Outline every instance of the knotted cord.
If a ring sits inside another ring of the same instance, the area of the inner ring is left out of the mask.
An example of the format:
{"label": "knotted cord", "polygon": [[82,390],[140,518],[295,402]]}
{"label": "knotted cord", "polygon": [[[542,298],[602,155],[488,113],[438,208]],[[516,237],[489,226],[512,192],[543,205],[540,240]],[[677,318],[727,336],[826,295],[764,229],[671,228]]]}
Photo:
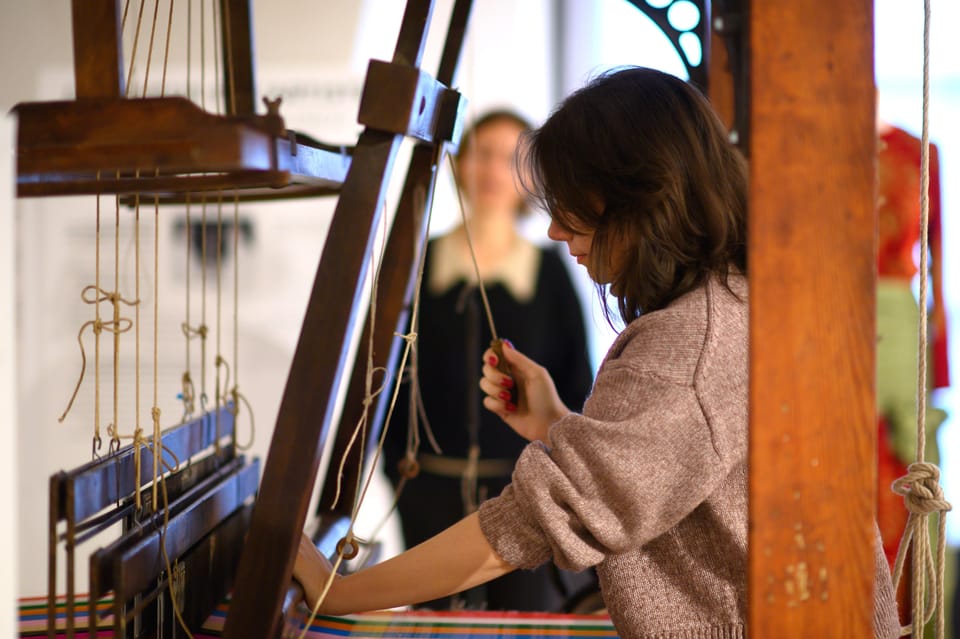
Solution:
{"label": "knotted cord", "polygon": [[[347,534],[337,545],[336,557],[330,574],[298,639],[303,639],[311,626],[347,553],[354,555],[359,549],[359,541],[354,534],[354,528],[360,507],[372,482],[383,448],[389,425],[394,411],[400,388],[398,382],[393,388],[374,456],[369,465],[369,470],[361,488],[361,472],[357,478],[357,486]],[[334,505],[339,501],[341,487],[340,483],[346,457],[359,434],[362,451],[365,447],[365,427],[372,402],[383,390],[383,383],[374,391],[372,381],[374,373],[385,369],[373,366],[373,340],[375,332],[376,300],[380,271],[383,261],[381,254],[371,285],[369,316],[369,335],[366,367],[364,408],[359,422],[341,459]],[[419,312],[421,285],[425,267],[426,244],[423,244],[419,255],[411,314],[411,331],[406,334],[393,333],[406,343],[398,367],[397,380],[401,379],[411,353],[416,351],[417,336],[416,329]],[[430,202],[431,206],[426,206],[426,193],[415,192],[414,210],[422,210],[425,217],[425,234],[429,235],[429,229],[432,217],[432,198]],[[394,503],[387,515],[375,528],[371,538],[375,538],[394,508],[403,484],[403,479],[396,492]],[[435,165],[439,165],[445,150],[442,144],[435,149]],[[386,233],[384,233],[384,249],[386,241]]]}
{"label": "knotted cord", "polygon": [[[927,379],[927,306],[929,198],[929,72],[930,0],[924,0],[922,125],[920,181],[920,224],[919,309],[920,313],[919,326],[917,395],[918,416],[916,435],[916,461],[909,466],[907,474],[893,482],[892,491],[902,496],[909,515],[895,561],[893,578],[895,587],[899,586],[907,551],[912,543],[913,555],[911,575],[912,587],[912,625],[901,628],[901,636],[921,637],[926,624],[935,616],[935,638],[942,639],[944,634],[943,581],[945,559],[946,513],[953,508],[945,499],[939,481],[940,472],[937,466],[925,460]],[[928,517],[935,513],[938,519],[938,539],[935,558],[931,545]],[[927,587],[932,587],[934,593],[928,598]]]}

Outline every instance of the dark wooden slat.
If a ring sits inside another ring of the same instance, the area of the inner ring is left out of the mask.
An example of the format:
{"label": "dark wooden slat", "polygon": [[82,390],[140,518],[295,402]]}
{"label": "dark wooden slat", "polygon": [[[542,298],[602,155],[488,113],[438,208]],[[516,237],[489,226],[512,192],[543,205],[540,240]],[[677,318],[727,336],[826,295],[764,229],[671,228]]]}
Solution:
{"label": "dark wooden slat", "polygon": [[875,448],[875,286],[873,14],[870,0],[834,3],[811,0],[751,3],[752,113],[749,255],[751,310],[749,621],[750,636],[789,639],[815,637],[873,638]]}
{"label": "dark wooden slat", "polygon": [[[172,562],[214,529],[224,519],[234,512],[249,498],[256,493],[259,474],[259,463],[255,461],[224,476],[218,477],[219,481],[205,490],[194,492],[178,501],[171,513],[166,528],[166,551]],[[117,553],[108,552],[101,567],[112,566],[114,581],[100,581],[106,589],[113,589],[118,598],[125,600],[148,588],[165,569],[160,540],[160,532],[163,527],[163,515],[151,522],[151,530],[146,534],[139,534],[122,545]]]}
{"label": "dark wooden slat", "polygon": [[473,4],[472,0],[456,0],[448,26],[444,47],[438,67],[437,80],[451,87],[456,85],[457,73],[472,9]]}
{"label": "dark wooden slat", "polygon": [[[188,628],[196,633],[228,593],[234,579],[237,565],[253,510],[253,504],[246,504],[219,523],[214,530],[188,551],[178,558],[174,586],[180,611]],[[141,636],[179,637],[183,634],[172,610],[168,588],[168,579],[164,578],[151,589],[144,592],[139,601]],[[125,617],[131,617],[135,610],[133,605],[124,606],[124,602],[115,601],[114,610],[125,610]],[[130,629],[129,620],[118,615],[114,620],[114,629],[119,632],[125,626]],[[91,575],[91,601],[96,601],[101,594]],[[101,620],[100,616],[92,613],[89,618],[92,637],[94,625]],[[157,608],[161,600],[163,608]]]}
{"label": "dark wooden slat", "polygon": [[[95,551],[90,557],[90,565],[91,584],[95,579],[101,593],[114,589],[112,564],[131,546],[157,533],[163,525],[163,510],[146,517],[135,526],[126,531],[123,535],[110,544]],[[187,505],[201,498],[228,477],[244,467],[245,459],[238,457],[209,475],[201,475],[195,478],[186,477],[194,473],[183,470],[166,481],[171,515],[184,511]],[[172,494],[178,488],[180,494]]]}
{"label": "dark wooden slat", "polygon": [[[64,503],[58,508],[57,519],[64,519],[71,508],[74,522],[79,522],[113,504],[132,495],[138,486],[134,461],[134,450],[131,444],[112,456],[88,463],[72,471],[54,476],[51,481],[57,480],[66,486]],[[225,407],[209,413],[167,431],[161,437],[162,444],[167,451],[164,456],[172,454],[181,460],[187,460],[191,456],[211,446],[217,438],[219,418],[219,434],[221,438],[230,437],[234,424],[233,416],[229,409]],[[153,479],[153,457],[144,447],[141,452],[140,484],[144,484]]]}
{"label": "dark wooden slat", "polygon": [[[250,0],[220,0],[221,12],[223,19],[222,48],[224,75],[224,89],[225,103],[228,109],[233,109],[230,114],[244,116],[257,114],[252,18],[252,8]],[[230,71],[232,67],[232,83]]]}
{"label": "dark wooden slat", "polygon": [[429,27],[434,6],[434,0],[408,0],[405,7],[395,48],[392,62],[419,68],[426,44]]}
{"label": "dark wooden slat", "polygon": [[124,81],[122,67],[121,0],[72,0],[73,50],[76,95],[77,99],[92,98],[121,97],[124,91]]}

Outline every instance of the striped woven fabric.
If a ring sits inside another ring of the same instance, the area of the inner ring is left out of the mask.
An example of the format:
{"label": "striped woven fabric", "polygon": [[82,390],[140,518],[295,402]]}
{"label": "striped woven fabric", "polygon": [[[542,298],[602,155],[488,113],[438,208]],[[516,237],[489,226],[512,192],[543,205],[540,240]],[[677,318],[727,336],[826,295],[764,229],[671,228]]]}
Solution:
{"label": "striped woven fabric", "polygon": [[[617,634],[608,617],[591,615],[571,615],[507,612],[435,612],[412,611],[408,612],[382,612],[340,617],[317,617],[305,636],[313,639],[358,638],[381,639],[530,639],[596,638],[615,639]],[[45,636],[47,631],[47,603],[45,597],[20,600],[20,637]],[[209,618],[199,633],[193,633],[196,639],[220,638],[228,607],[224,603]],[[79,639],[87,639],[87,601],[77,599],[78,628],[84,628],[75,635]],[[101,619],[99,637],[113,637],[109,627],[112,619],[108,616]],[[58,630],[64,630],[65,603],[61,600],[57,605]],[[101,602],[97,609],[104,610],[109,607],[109,602]]]}

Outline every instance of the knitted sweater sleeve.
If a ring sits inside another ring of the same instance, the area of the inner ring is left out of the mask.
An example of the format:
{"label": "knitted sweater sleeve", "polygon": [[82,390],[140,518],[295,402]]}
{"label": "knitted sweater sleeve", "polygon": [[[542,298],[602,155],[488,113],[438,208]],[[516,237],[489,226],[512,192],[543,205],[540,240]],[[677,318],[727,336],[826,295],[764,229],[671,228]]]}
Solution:
{"label": "knitted sweater sleeve", "polygon": [[571,414],[555,424],[550,431],[550,446],[535,442],[526,447],[516,465],[511,483],[498,498],[486,501],[480,508],[480,525],[489,542],[503,559],[518,567],[531,568],[551,558],[561,567],[577,571],[600,563],[606,556],[636,549],[675,526],[709,496],[726,473],[723,460],[729,458],[717,444],[692,385],[684,385],[615,361],[602,367],[582,414]]}

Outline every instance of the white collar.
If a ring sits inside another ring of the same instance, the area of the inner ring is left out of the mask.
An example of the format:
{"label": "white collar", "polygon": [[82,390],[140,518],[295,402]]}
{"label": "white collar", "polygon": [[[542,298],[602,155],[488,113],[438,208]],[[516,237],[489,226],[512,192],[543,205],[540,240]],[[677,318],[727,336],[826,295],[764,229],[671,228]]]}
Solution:
{"label": "white collar", "polygon": [[[483,276],[484,284],[501,283],[517,301],[525,303],[530,301],[534,296],[541,253],[538,247],[519,235],[509,251],[493,270]],[[474,266],[467,252],[463,250],[461,235],[463,229],[459,228],[435,240],[431,247],[431,262],[427,280],[428,291],[435,295],[441,294],[459,282],[465,281],[475,285],[476,277]]]}

